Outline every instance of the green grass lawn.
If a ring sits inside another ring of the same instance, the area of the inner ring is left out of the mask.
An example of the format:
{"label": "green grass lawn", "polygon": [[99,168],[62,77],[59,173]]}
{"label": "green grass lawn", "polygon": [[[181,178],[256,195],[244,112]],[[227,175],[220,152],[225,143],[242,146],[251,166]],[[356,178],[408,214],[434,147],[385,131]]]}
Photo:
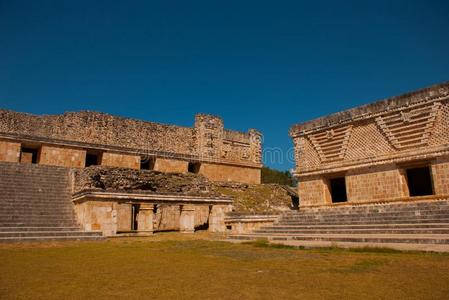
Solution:
{"label": "green grass lawn", "polygon": [[370,250],[313,249],[309,250],[267,246],[263,243],[241,244],[205,240],[207,235],[197,235],[191,236],[172,233],[148,238],[124,239],[114,239],[103,242],[75,242],[46,244],[0,245],[0,299],[112,299],[116,298],[139,299],[288,299],[449,299],[449,254],[416,253]]}

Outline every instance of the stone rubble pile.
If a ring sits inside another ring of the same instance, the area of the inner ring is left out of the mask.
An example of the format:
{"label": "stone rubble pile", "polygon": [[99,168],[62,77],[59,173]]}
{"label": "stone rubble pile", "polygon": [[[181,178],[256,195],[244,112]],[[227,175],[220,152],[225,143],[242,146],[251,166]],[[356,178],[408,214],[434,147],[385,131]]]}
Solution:
{"label": "stone rubble pile", "polygon": [[188,173],[164,173],[156,171],[138,170],[124,168],[120,168],[99,166],[93,166],[82,169],[74,169],[74,191],[75,193],[87,190],[97,190],[110,191],[115,190],[164,194],[180,194],[192,196],[220,196],[211,182],[205,177],[201,175]]}

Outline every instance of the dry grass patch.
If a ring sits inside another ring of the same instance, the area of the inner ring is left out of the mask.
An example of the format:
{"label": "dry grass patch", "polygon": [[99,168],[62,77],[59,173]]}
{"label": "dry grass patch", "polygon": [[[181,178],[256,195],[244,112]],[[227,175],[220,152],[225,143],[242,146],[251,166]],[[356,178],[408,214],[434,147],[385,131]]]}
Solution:
{"label": "dry grass patch", "polygon": [[266,245],[262,243],[240,244],[203,240],[210,235],[163,234],[148,238],[128,239],[113,239],[98,243],[82,242],[16,245],[1,245],[0,250],[0,299],[118,299],[123,298],[146,299],[218,299],[400,299],[446,299],[449,292],[449,256],[445,254],[388,252],[365,250],[318,249],[308,250]]}

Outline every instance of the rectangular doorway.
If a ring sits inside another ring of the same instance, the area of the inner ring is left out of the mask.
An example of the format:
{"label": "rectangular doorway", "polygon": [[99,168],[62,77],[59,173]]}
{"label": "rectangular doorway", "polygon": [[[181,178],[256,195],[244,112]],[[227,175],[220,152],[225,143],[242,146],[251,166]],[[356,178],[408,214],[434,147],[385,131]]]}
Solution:
{"label": "rectangular doorway", "polygon": [[407,183],[409,191],[410,197],[417,196],[434,195],[433,190],[431,174],[429,166],[425,166],[423,167],[419,167],[406,169]]}
{"label": "rectangular doorway", "polygon": [[200,170],[201,166],[201,163],[197,162],[189,162],[188,167],[188,171],[189,173],[193,173],[198,174]]}
{"label": "rectangular doorway", "polygon": [[102,153],[101,152],[91,151],[87,151],[86,154],[85,163],[85,167],[87,167],[97,165],[101,165],[102,155]]}
{"label": "rectangular doorway", "polygon": [[132,204],[131,207],[131,230],[135,230],[134,231],[138,230],[138,216],[140,208],[140,204]]}
{"label": "rectangular doorway", "polygon": [[345,177],[340,177],[336,178],[333,178],[329,179],[329,185],[332,202],[333,203],[347,202],[347,197],[346,186]]}
{"label": "rectangular doorway", "polygon": [[23,163],[28,163],[37,164],[38,162],[39,155],[40,149],[38,148],[22,147],[21,149],[20,158],[20,162]]}

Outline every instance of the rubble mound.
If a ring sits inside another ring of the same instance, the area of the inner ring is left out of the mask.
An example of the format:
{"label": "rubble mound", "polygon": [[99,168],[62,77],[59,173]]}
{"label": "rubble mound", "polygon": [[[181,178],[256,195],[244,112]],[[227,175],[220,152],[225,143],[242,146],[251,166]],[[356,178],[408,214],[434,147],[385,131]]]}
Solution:
{"label": "rubble mound", "polygon": [[233,197],[233,211],[237,213],[251,213],[255,214],[266,213],[277,213],[293,209],[294,205],[291,192],[280,184],[251,184],[231,182],[221,182],[219,183],[214,183],[218,190],[223,195]]}
{"label": "rubble mound", "polygon": [[86,168],[73,170],[74,174],[74,193],[88,190],[117,191],[124,191],[141,192],[163,194],[180,194],[192,196],[221,196],[212,183],[208,179],[201,175],[188,173],[164,173],[156,171],[144,170],[137,170],[125,168],[121,168],[100,166],[91,166]]}

